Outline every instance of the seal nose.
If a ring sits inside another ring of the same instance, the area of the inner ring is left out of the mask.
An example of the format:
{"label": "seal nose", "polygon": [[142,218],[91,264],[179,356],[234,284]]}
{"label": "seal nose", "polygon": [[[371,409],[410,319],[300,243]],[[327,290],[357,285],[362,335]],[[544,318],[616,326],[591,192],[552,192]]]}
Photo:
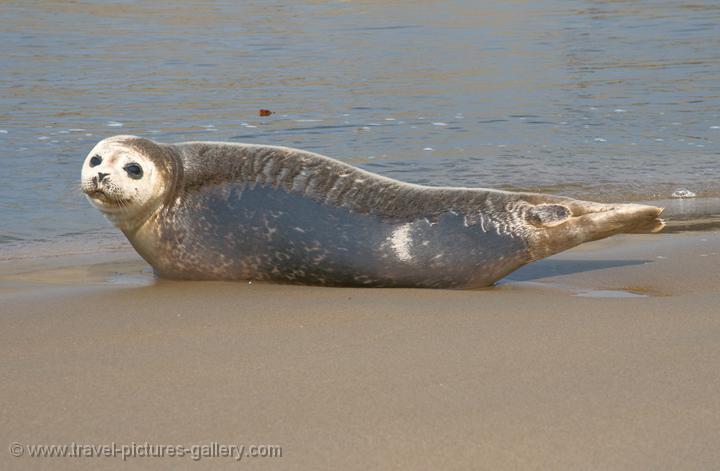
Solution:
{"label": "seal nose", "polygon": [[109,174],[110,173],[105,173],[99,172],[98,175],[98,182],[102,182],[106,176],[107,177]]}

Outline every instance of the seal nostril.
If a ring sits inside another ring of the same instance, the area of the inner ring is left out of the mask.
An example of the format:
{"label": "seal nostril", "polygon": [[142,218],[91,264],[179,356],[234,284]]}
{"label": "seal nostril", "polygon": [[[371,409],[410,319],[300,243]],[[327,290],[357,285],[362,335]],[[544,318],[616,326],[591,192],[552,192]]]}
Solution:
{"label": "seal nostril", "polygon": [[110,173],[105,173],[99,172],[98,175],[98,182],[102,182],[109,174]]}

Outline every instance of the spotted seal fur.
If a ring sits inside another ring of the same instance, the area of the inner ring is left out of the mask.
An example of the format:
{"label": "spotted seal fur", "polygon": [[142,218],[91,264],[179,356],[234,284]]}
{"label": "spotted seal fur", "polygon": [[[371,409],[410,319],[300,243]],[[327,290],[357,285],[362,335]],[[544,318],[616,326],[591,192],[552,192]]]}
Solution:
{"label": "spotted seal fur", "polygon": [[83,166],[81,187],[91,201],[124,235],[160,277],[197,280],[255,280],[335,286],[470,288],[488,286],[521,266],[588,241],[604,238],[618,233],[656,231],[662,229],[661,208],[634,204],[602,204],[549,195],[470,188],[434,187],[410,184],[371,173],[321,155],[287,147],[211,142],[163,144],[135,136],[116,136],[99,142],[88,155]]}

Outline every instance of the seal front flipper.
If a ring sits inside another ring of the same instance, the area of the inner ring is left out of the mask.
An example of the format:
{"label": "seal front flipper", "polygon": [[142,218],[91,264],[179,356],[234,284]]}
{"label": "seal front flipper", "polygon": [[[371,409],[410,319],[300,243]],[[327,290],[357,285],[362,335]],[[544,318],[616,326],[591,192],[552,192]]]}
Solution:
{"label": "seal front flipper", "polygon": [[566,206],[558,204],[541,204],[531,207],[527,214],[527,220],[532,224],[539,227],[554,227],[567,221],[572,215],[570,208]]}

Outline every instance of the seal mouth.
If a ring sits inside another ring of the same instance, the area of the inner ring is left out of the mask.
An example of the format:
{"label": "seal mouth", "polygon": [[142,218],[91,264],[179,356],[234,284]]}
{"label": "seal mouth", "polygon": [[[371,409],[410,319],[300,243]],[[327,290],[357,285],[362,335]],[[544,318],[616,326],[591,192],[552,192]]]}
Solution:
{"label": "seal mouth", "polygon": [[118,198],[107,195],[105,192],[99,189],[95,189],[87,192],[86,191],[86,195],[95,202],[97,202],[105,206],[121,207],[127,205],[128,201]]}

